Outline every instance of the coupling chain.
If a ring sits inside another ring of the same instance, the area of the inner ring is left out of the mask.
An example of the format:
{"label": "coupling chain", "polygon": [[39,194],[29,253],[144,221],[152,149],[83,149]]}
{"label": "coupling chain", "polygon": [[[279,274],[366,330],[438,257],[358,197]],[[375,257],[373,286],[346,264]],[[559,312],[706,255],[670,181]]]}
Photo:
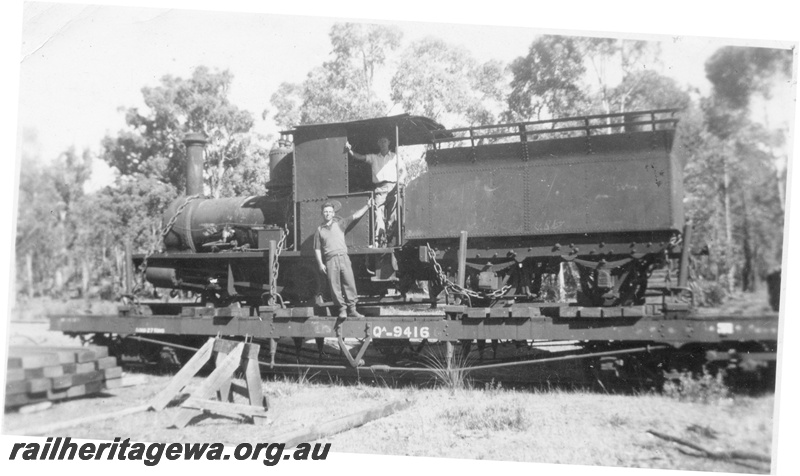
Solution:
{"label": "coupling chain", "polygon": [[133,296],[144,287],[145,278],[148,265],[148,260],[155,252],[158,245],[161,244],[177,221],[179,215],[183,212],[190,202],[203,197],[201,194],[196,194],[187,197],[185,201],[178,207],[176,211],[167,223],[162,229],[160,233],[160,238],[158,242],[154,243],[144,257],[142,263],[139,282],[130,293]]}
{"label": "coupling chain", "polygon": [[285,243],[288,236],[288,228],[284,228],[281,239],[279,241],[276,246],[275,257],[273,264],[273,279],[272,286],[270,286],[270,295],[274,304],[280,302],[283,306],[283,300],[281,295],[276,290],[279,273],[280,264],[278,259],[281,253],[285,248]]}
{"label": "coupling chain", "polygon": [[478,292],[464,287],[448,279],[441,266],[436,260],[435,253],[429,245],[427,245],[427,254],[433,264],[434,269],[438,283],[443,286],[448,293],[466,296],[470,298],[485,299],[494,300],[502,297],[513,287],[510,285],[505,285],[499,289],[487,293],[483,292]]}

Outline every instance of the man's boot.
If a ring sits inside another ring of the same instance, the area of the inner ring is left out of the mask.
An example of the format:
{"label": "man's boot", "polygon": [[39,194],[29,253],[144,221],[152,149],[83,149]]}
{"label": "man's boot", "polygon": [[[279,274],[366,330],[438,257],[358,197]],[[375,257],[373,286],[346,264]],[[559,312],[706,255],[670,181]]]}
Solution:
{"label": "man's boot", "polygon": [[340,306],[339,311],[338,317],[344,319],[345,319],[348,317],[347,308],[346,310],[345,306]]}
{"label": "man's boot", "polygon": [[355,305],[349,305],[347,309],[347,316],[351,318],[358,319],[363,319],[364,315],[360,314],[357,310]]}

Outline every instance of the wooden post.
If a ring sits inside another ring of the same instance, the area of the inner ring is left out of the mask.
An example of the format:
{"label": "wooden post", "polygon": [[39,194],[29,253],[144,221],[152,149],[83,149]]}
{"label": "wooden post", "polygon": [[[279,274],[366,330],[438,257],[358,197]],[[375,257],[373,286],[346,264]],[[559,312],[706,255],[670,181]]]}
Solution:
{"label": "wooden post", "polygon": [[[218,363],[216,368],[192,395],[198,399],[208,399],[229,382],[230,377],[239,366],[244,347],[244,343],[240,343]],[[179,429],[185,427],[192,420],[199,415],[189,409],[183,409],[174,422],[172,426]]]}
{"label": "wooden post", "polygon": [[383,405],[316,425],[309,429],[304,429],[284,434],[271,436],[267,441],[271,441],[283,443],[287,449],[293,448],[302,442],[314,441],[361,426],[371,421],[382,418],[407,408],[413,403],[409,400],[400,400]]}
{"label": "wooden post", "polygon": [[245,370],[245,381],[248,395],[248,400],[252,406],[262,404],[266,409],[268,406],[266,399],[263,395],[260,368],[258,361],[255,359],[248,359]]}
{"label": "wooden post", "polygon": [[453,368],[454,352],[454,346],[452,342],[450,341],[446,341],[446,361],[447,369],[449,370]]}
{"label": "wooden post", "polygon": [[40,435],[51,434],[57,431],[90,423],[112,419],[147,411],[150,407],[149,403],[128,408],[121,410],[103,414],[95,414],[82,417],[71,420],[53,423],[35,427],[17,430],[20,434],[33,436]]}
{"label": "wooden post", "polygon": [[195,354],[173,378],[166,387],[153,398],[149,405],[153,410],[158,411],[166,407],[175,396],[188,384],[191,379],[210,359],[213,348],[214,338],[210,338]]}
{"label": "wooden post", "polygon": [[[401,245],[401,225],[399,220],[400,216],[400,205],[401,207],[400,198],[400,190],[401,186],[400,179],[400,162],[401,158],[399,152],[399,127],[396,123],[395,128],[395,145],[396,167],[396,187],[395,204],[396,214],[394,222],[396,226],[397,233],[396,242],[397,247]],[[384,224],[388,232],[388,222],[390,217],[386,217]],[[387,235],[387,243],[389,242],[389,238]]]}
{"label": "wooden post", "polygon": [[273,369],[275,364],[275,358],[277,350],[277,341],[274,337],[269,339],[270,353],[270,369]]}
{"label": "wooden post", "polygon": [[692,226],[691,222],[686,222],[683,232],[683,237],[682,248],[680,258],[680,266],[679,271],[678,286],[682,288],[686,287],[688,283],[689,269],[689,260],[691,248],[692,230]]}
{"label": "wooden post", "polygon": [[129,294],[133,292],[134,281],[133,274],[133,269],[134,267],[132,257],[132,246],[130,238],[126,238],[124,243],[125,249],[125,263],[124,267],[125,271],[125,292]]}
{"label": "wooden post", "polygon": [[458,254],[458,269],[457,284],[462,287],[465,285],[467,245],[468,232],[462,230],[460,233],[460,238]]}
{"label": "wooden post", "polygon": [[[233,402],[233,397],[231,391],[232,378],[230,375],[221,385],[217,393],[217,399],[222,402]],[[217,367],[221,366],[227,355],[217,351],[215,359],[215,366]]]}
{"label": "wooden post", "polygon": [[[274,274],[274,264],[276,259],[277,253],[277,244],[275,240],[269,240],[269,251],[268,255],[269,257],[268,261],[269,271],[269,279],[270,293],[273,297],[277,293],[276,286],[276,277]],[[275,305],[277,303],[272,302],[271,305]]]}

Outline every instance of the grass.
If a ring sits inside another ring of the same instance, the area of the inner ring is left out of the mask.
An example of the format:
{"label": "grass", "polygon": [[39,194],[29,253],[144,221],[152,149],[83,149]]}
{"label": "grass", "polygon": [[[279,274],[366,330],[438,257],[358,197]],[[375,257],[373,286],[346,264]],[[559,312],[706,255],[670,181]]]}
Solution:
{"label": "grass", "polygon": [[669,398],[673,398],[682,401],[701,403],[715,403],[725,399],[730,398],[731,393],[724,381],[724,372],[720,371],[715,375],[710,374],[707,369],[703,368],[702,374],[694,374],[691,372],[681,372],[676,379],[671,379],[665,382],[663,386],[663,395]]}
{"label": "grass", "polygon": [[423,359],[425,366],[429,368],[437,384],[453,392],[464,389],[471,388],[473,384],[467,379],[470,372],[468,367],[472,364],[473,360],[467,352],[454,351],[450,366],[447,361],[446,350],[442,350],[442,346],[430,346],[427,354],[423,355]]}
{"label": "grass", "polygon": [[[227,443],[266,441],[271,435],[284,433],[341,417],[399,399],[411,398],[415,404],[411,408],[326,439],[337,452],[360,453],[592,465],[623,466],[709,471],[746,471],[732,463],[685,455],[674,445],[647,434],[650,429],[675,436],[715,450],[746,450],[770,455],[772,431],[773,396],[724,398],[719,400],[693,401],[653,393],[636,395],[608,395],[586,390],[551,389],[527,390],[507,389],[497,382],[454,390],[445,386],[393,388],[385,385],[325,383],[313,378],[300,381],[292,376],[265,380],[263,389],[270,398],[270,414],[274,420],[269,428],[233,423],[227,420],[209,420],[181,431],[182,441],[217,441],[222,434]],[[138,441],[175,441],[175,431],[167,429],[177,409],[167,409],[66,430],[62,434],[74,437],[108,439],[123,435]],[[49,412],[27,416],[6,414],[6,429],[53,421],[73,418],[76,413],[113,411],[147,398],[169,381],[167,377],[151,377],[149,386],[128,389],[115,398],[78,400],[56,404]]]}
{"label": "grass", "polygon": [[446,409],[439,414],[439,418],[454,426],[469,430],[502,431],[508,430],[523,431],[528,429],[531,425],[531,420],[527,410],[518,402],[517,404],[511,407],[501,406],[492,406],[476,407],[469,405]]}

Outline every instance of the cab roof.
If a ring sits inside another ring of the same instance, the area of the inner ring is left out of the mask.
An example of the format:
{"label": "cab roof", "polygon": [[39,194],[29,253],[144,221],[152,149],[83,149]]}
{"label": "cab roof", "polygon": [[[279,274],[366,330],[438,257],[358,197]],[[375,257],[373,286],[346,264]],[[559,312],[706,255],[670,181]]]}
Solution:
{"label": "cab roof", "polygon": [[[432,131],[445,131],[445,127],[437,122],[426,117],[406,114],[399,115],[336,123],[313,124],[297,126],[292,130],[282,132],[294,135],[297,142],[298,136],[329,137],[344,133],[354,145],[361,142],[373,142],[383,136],[389,138],[391,143],[394,144],[396,127],[399,137],[399,146],[406,146],[432,143]],[[436,137],[443,137],[441,132]]]}

